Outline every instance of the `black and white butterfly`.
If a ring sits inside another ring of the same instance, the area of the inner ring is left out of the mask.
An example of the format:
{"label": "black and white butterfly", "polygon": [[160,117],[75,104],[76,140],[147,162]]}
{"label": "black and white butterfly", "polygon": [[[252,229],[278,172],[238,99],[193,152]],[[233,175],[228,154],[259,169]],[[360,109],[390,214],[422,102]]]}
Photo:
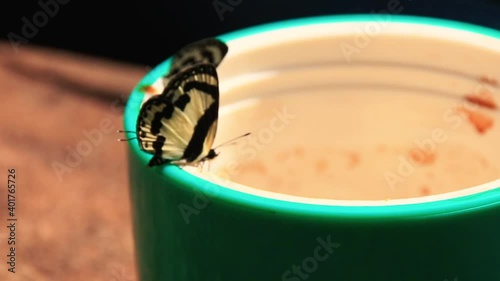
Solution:
{"label": "black and white butterfly", "polygon": [[[149,96],[143,101],[136,124],[136,132],[130,131],[118,131],[128,133],[135,133],[141,149],[153,155],[148,164],[149,167],[168,163],[182,165],[195,165],[206,160],[213,159],[218,155],[212,147],[216,135],[219,105],[219,83],[216,69],[229,50],[227,45],[215,38],[207,38],[188,45],[174,55],[169,73],[155,82],[159,93],[149,92]],[[127,138],[120,141],[131,140],[135,138]],[[248,133],[239,137],[250,135]]]}
{"label": "black and white butterfly", "polygon": [[144,87],[143,88],[146,93],[148,98],[152,95],[161,93],[172,77],[184,69],[200,63],[208,63],[212,64],[216,67],[221,63],[228,51],[228,46],[220,40],[216,38],[206,38],[187,45],[174,54],[169,72],[164,76],[160,78],[152,85]]}
{"label": "black and white butterfly", "polygon": [[153,155],[148,164],[150,167],[167,163],[178,164],[194,164],[204,160],[216,158],[217,153],[211,148],[216,134],[219,105],[219,98],[218,77],[215,66],[209,63],[202,63],[184,69],[172,76],[162,93],[152,97],[143,104],[139,113],[136,130],[138,142],[141,149]]}

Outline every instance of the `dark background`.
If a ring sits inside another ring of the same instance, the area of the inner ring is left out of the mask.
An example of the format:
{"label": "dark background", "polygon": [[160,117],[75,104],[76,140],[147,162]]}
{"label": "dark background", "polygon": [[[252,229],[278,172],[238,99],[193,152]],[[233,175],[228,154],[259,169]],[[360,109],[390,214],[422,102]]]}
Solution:
{"label": "dark background", "polygon": [[[153,66],[162,61],[182,46],[197,39],[221,34],[248,26],[285,19],[317,15],[365,13],[386,9],[389,2],[395,0],[321,1],[312,1],[278,0],[274,1],[256,0],[217,0],[218,3],[233,4],[232,11],[224,11],[222,21],[215,8],[213,0],[200,0],[172,1],[167,0],[123,1],[65,0],[67,4],[59,4],[59,10],[26,44],[56,47],[114,59]],[[457,20],[500,29],[500,0],[462,0],[446,1],[400,0],[403,10],[401,14],[412,15],[419,15]],[[7,35],[11,32],[22,36],[23,24],[20,18],[25,17],[32,21],[33,15],[41,9],[37,1],[10,0],[2,5],[2,20],[7,22],[0,27],[2,39],[8,40]],[[45,2],[56,0],[39,0]]]}

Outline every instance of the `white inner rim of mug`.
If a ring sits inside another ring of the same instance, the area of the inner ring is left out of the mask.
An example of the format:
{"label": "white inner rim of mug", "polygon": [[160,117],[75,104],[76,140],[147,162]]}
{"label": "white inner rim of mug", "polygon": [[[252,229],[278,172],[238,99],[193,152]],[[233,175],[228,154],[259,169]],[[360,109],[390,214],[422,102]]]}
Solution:
{"label": "white inner rim of mug", "polygon": [[[360,130],[351,132],[353,139],[327,140],[335,146],[341,146],[353,142],[357,145],[368,144],[374,135],[370,135],[368,121],[392,110],[389,105],[405,106],[405,99],[412,107],[392,112],[392,116],[410,129],[395,122],[377,140],[391,146],[391,141],[406,142],[431,135],[434,129],[443,129],[450,142],[460,142],[469,146],[485,158],[493,170],[482,182],[460,187],[448,186],[435,194],[409,195],[393,199],[394,185],[384,194],[373,194],[372,198],[362,199],[363,193],[372,189],[372,183],[367,180],[363,190],[359,190],[348,199],[336,200],[334,194],[327,198],[289,194],[260,187],[256,188],[235,182],[223,181],[195,168],[184,168],[188,172],[232,189],[274,199],[316,204],[357,205],[381,205],[418,203],[457,197],[500,187],[500,157],[495,157],[495,146],[500,138],[498,123],[482,134],[478,134],[473,125],[462,122],[458,129],[443,128],[438,117],[464,103],[464,95],[489,90],[497,100],[500,93],[498,85],[478,80],[482,76],[500,78],[500,40],[472,32],[430,25],[390,22],[347,22],[296,27],[256,34],[228,42],[229,53],[219,68],[221,103],[218,132],[215,145],[247,132],[255,133],[272,115],[266,116],[252,128],[249,121],[239,122],[235,114],[247,109],[255,119],[256,113],[270,112],[275,108],[263,106],[274,102],[274,107],[283,105],[283,100],[313,92],[317,102],[331,91],[332,105],[335,112],[347,109],[357,111],[361,105],[368,105],[357,115],[344,114],[347,121],[354,116],[362,121],[352,123]],[[268,154],[287,139],[297,140],[305,134],[306,123],[315,126],[315,132],[327,127],[323,124],[313,124],[314,119],[304,110],[298,115],[304,124],[284,133],[282,139],[276,137],[267,150],[258,151],[256,158],[260,158],[263,153]],[[235,151],[228,147],[217,150],[222,154],[210,163],[210,172],[219,171],[235,158]],[[471,108],[481,112],[496,123],[500,120],[498,111],[476,106]],[[371,111],[371,98],[379,96],[390,101],[378,105],[378,111]],[[224,178],[234,178],[229,169],[225,169]],[[398,176],[396,161],[393,169],[388,171]],[[340,125],[336,127],[338,133],[347,128]],[[380,122],[387,124],[390,119],[381,117]],[[310,163],[305,162],[295,173],[300,173],[302,168]],[[349,184],[344,184],[338,188],[350,189]],[[316,109],[317,105],[308,107],[309,112]],[[356,97],[353,104],[348,97]],[[422,111],[428,105],[429,113]],[[332,119],[338,120],[339,116],[332,115]],[[453,177],[453,169],[447,177]],[[296,106],[301,100],[294,100]],[[303,99],[305,109],[307,99]],[[320,137],[311,137],[316,141]]]}

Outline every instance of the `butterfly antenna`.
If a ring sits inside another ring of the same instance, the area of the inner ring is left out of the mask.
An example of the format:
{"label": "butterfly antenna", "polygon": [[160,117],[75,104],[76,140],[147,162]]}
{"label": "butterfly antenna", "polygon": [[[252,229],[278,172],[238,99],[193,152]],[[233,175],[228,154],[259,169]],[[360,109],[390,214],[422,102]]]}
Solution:
{"label": "butterfly antenna", "polygon": [[133,137],[131,138],[117,139],[119,141],[128,141],[136,139],[136,137]]}
{"label": "butterfly antenna", "polygon": [[220,144],[213,149],[216,149],[220,147],[234,144],[235,144],[238,139],[239,141],[239,139],[247,136],[251,134],[250,132],[247,133],[240,136],[225,142],[221,144]]}
{"label": "butterfly antenna", "polygon": [[117,130],[117,133],[135,133],[133,134],[137,133],[135,131],[125,130]]}
{"label": "butterfly antenna", "polygon": [[[124,130],[117,130],[117,133],[131,133],[135,134],[135,132],[134,131]],[[129,137],[131,138],[118,139],[118,141],[128,141],[136,139],[136,137]]]}

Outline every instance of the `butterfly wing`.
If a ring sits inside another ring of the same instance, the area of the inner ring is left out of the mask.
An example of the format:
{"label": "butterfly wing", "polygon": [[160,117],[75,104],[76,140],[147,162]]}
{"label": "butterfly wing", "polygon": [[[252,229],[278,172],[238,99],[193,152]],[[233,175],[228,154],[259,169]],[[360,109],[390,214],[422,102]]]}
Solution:
{"label": "butterfly wing", "polygon": [[223,42],[216,38],[206,38],[187,45],[179,51],[174,55],[169,73],[169,76],[173,76],[179,72],[183,69],[200,63],[208,63],[212,64],[216,67],[219,65],[227,53],[228,51],[228,46]]}
{"label": "butterfly wing", "polygon": [[171,78],[182,70],[197,64],[204,63],[210,63],[217,67],[221,62],[227,53],[228,51],[228,46],[220,40],[216,38],[205,38],[185,46],[173,56],[172,62],[169,73],[163,77],[160,78],[151,85],[143,87],[146,96],[145,100],[149,99],[153,95],[161,93],[165,88]]}
{"label": "butterfly wing", "polygon": [[140,111],[137,124],[138,139],[141,149],[154,155],[150,162],[150,167],[164,162],[179,163],[193,163],[201,160],[207,156],[212,146],[217,127],[219,101],[218,80],[215,66],[210,64],[200,64],[185,69],[173,76],[163,93],[151,98],[143,104]]}

